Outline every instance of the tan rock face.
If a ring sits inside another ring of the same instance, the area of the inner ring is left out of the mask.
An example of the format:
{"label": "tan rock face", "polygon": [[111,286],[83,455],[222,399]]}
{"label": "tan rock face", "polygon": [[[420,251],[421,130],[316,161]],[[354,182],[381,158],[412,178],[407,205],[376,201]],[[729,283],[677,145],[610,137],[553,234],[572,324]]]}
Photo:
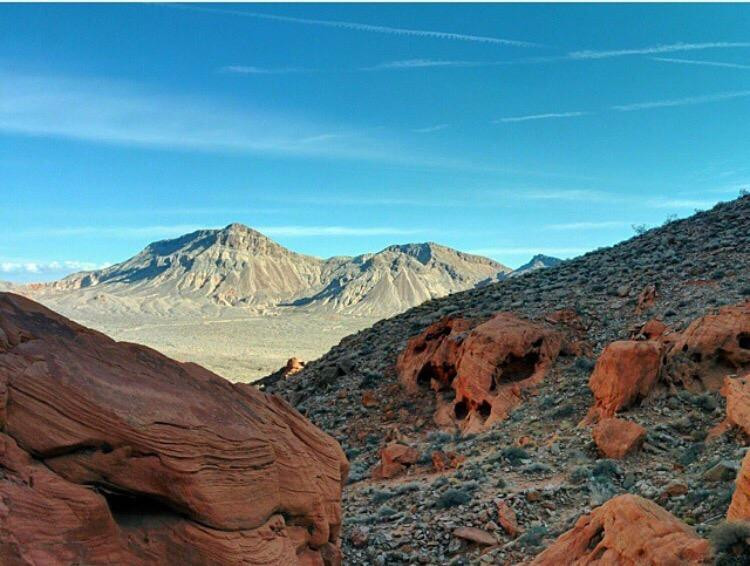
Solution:
{"label": "tan rock face", "polygon": [[656,286],[652,284],[646,286],[641,292],[638,297],[635,312],[640,313],[644,312],[651,308],[655,304],[658,294]]}
{"label": "tan rock face", "polygon": [[293,357],[288,360],[284,369],[284,374],[286,377],[294,375],[302,370],[305,366],[305,362],[295,357]]}
{"label": "tan rock face", "polygon": [[398,360],[397,369],[402,382],[408,391],[415,392],[428,386],[438,392],[453,389],[455,399],[449,404],[443,403],[439,396],[436,422],[441,425],[455,423],[465,432],[475,432],[507,417],[511,409],[520,403],[522,391],[540,382],[560,352],[563,342],[563,335],[543,325],[523,320],[510,313],[499,313],[490,320],[471,329],[468,321],[461,319],[447,319],[434,324],[417,337],[411,339]]}
{"label": "tan rock face", "polygon": [[592,431],[592,437],[600,452],[608,458],[617,459],[621,459],[638,449],[642,443],[646,435],[646,429],[636,423],[617,418],[605,418],[598,422]]}
{"label": "tan rock face", "polygon": [[750,303],[723,307],[717,314],[707,315],[694,321],[677,339],[666,360],[665,375],[671,382],[680,384],[689,390],[696,392],[707,390],[715,391],[721,387],[725,376],[729,374],[738,374],[750,368]]}
{"label": "tan rock face", "polygon": [[727,515],[727,519],[736,521],[740,520],[745,521],[750,521],[750,452],[748,452],[743,459],[742,465],[735,482],[735,489]]}
{"label": "tan rock face", "polygon": [[590,414],[591,419],[596,420],[600,417],[607,417],[647,396],[659,378],[662,358],[662,345],[656,341],[616,341],[609,344],[601,353],[589,381],[589,385],[595,397],[595,404]]}
{"label": "tan rock face", "polygon": [[[349,466],[338,444],[281,400],[247,385],[234,385],[195,364],[181,364],[142,346],[115,342],[100,333],[82,327],[24,298],[0,293],[0,423],[4,431],[0,479],[0,549],[24,562],[51,564],[160,564],[169,558],[185,564],[259,564],[298,563],[308,554],[335,561],[341,518],[340,493]],[[54,530],[42,508],[56,517]]]}
{"label": "tan rock face", "polygon": [[573,566],[596,565],[627,566],[649,564],[664,566],[678,566],[710,564],[711,554],[709,542],[701,538],[685,524],[657,504],[638,496],[627,494],[613,498],[587,515],[580,517],[572,529],[560,536],[553,544],[530,563],[537,566],[558,566],[563,564]]}

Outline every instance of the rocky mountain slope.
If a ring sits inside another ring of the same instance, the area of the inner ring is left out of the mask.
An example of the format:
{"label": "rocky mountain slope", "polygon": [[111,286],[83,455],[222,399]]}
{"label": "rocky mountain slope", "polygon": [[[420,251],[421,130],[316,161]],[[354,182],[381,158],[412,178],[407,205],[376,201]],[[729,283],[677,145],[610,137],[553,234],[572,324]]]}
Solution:
{"label": "rocky mountain slope", "polygon": [[131,259],[100,270],[75,274],[49,285],[27,286],[24,291],[50,305],[67,313],[86,308],[125,313],[141,312],[164,315],[213,312],[222,307],[241,307],[260,312],[282,306],[303,308],[307,311],[332,312],[373,316],[391,315],[427,300],[476,286],[479,282],[509,273],[510,269],[490,259],[463,253],[432,243],[391,246],[379,252],[352,257],[336,257],[325,260],[292,252],[254,230],[239,224],[232,224],[221,230],[201,230],[178,238],[153,243]]}
{"label": "rocky mountain slope", "polygon": [[76,324],[21,296],[0,292],[0,524],[0,562],[5,566],[125,565],[340,565],[341,489],[349,467],[338,443],[313,425],[283,401],[247,385],[233,384],[195,364],[181,364],[143,346],[116,342],[99,333]]}
{"label": "rocky mountain slope", "polygon": [[349,564],[517,564],[534,559],[534,564],[747,564],[750,553],[750,495],[750,378],[750,279],[750,197],[744,197],[554,267],[427,302],[350,337],[294,375],[268,385],[341,442],[352,464],[344,499],[343,549]]}

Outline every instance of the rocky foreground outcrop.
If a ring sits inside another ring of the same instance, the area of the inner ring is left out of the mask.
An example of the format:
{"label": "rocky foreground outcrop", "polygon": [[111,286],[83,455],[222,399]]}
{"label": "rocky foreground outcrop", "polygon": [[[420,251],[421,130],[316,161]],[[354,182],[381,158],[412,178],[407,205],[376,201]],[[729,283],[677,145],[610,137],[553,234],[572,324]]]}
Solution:
{"label": "rocky foreground outcrop", "polygon": [[531,566],[556,566],[563,565],[580,566],[593,564],[622,565],[637,565],[684,566],[710,563],[711,553],[709,542],[701,538],[685,524],[655,503],[638,496],[626,494],[614,498],[592,512],[579,518],[574,527],[562,535],[546,550],[531,562]]}
{"label": "rocky foreground outcrop", "polygon": [[349,465],[337,442],[319,430],[282,400],[249,386],[235,385],[194,364],[181,364],[143,346],[116,342],[99,333],[82,327],[27,299],[0,292],[0,554],[3,565],[110,564],[340,564],[338,541],[341,522],[341,489]]}

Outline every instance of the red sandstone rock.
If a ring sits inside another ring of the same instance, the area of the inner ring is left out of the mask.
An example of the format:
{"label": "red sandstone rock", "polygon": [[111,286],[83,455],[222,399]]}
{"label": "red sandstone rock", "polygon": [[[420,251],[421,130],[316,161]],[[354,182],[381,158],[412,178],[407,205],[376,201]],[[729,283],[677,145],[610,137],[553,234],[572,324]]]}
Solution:
{"label": "red sandstone rock", "polygon": [[739,427],[748,436],[750,436],[750,374],[736,378],[725,377],[724,384],[721,390],[722,395],[726,397],[726,421],[728,425]]}
{"label": "red sandstone rock", "polygon": [[515,511],[514,511],[504,500],[496,501],[498,521],[500,525],[505,531],[509,535],[513,537],[517,536],[521,531],[518,525]]}
{"label": "red sandstone rock", "polygon": [[648,395],[658,379],[662,360],[662,347],[660,343],[650,340],[646,341],[616,341],[609,344],[601,353],[589,381],[589,385],[595,397],[595,404],[589,415],[590,420],[596,420],[600,417],[612,416],[621,409],[629,406]]}
{"label": "red sandstone rock", "polygon": [[451,451],[445,452],[439,451],[435,451],[431,453],[431,458],[435,471],[441,472],[447,469],[453,469],[457,468],[465,461],[466,457],[455,452]]}
{"label": "red sandstone rock", "polygon": [[523,391],[539,383],[560,352],[563,341],[561,334],[543,325],[523,320],[510,313],[500,313],[469,331],[469,323],[461,319],[447,319],[432,325],[422,334],[410,340],[405,351],[398,357],[397,370],[402,382],[409,392],[416,392],[421,387],[430,387],[438,391],[452,388],[456,395],[450,410],[439,402],[435,420],[443,427],[453,421],[466,433],[478,431],[508,416],[510,410],[520,402]]}
{"label": "red sandstone rock", "polygon": [[727,515],[727,520],[740,521],[750,521],[750,452],[748,452],[743,459],[742,465],[735,482],[735,488],[729,509]]}
{"label": "red sandstone rock", "polygon": [[750,369],[750,303],[723,307],[715,314],[707,315],[692,322],[688,327],[676,340],[666,359],[665,375],[670,381],[680,384],[689,390],[696,392],[708,389],[714,391],[720,389],[726,375],[742,373],[745,368]]}
{"label": "red sandstone rock", "polygon": [[[68,320],[27,299],[0,292],[0,426],[4,430],[0,459],[0,551],[4,565],[27,564],[239,564],[297,564],[314,557],[332,564],[335,560],[341,520],[340,493],[349,466],[337,442],[314,426],[282,400],[247,385],[235,385],[194,364],[181,364],[143,346],[117,342]],[[289,533],[297,526],[304,526],[296,542]]]}
{"label": "red sandstone rock", "polygon": [[644,287],[638,297],[635,312],[639,314],[649,309],[654,305],[658,295],[658,293],[655,285],[651,284]]}
{"label": "red sandstone rock", "polygon": [[636,423],[617,418],[604,418],[592,429],[592,435],[593,439],[601,453],[608,458],[616,459],[620,459],[639,448],[645,437],[646,433],[646,429]]}
{"label": "red sandstone rock", "polygon": [[367,408],[372,408],[377,406],[378,404],[377,400],[374,395],[372,391],[366,391],[362,394],[361,401],[363,406]]}
{"label": "red sandstone rock", "polygon": [[690,528],[663,508],[650,501],[635,495],[626,494],[613,498],[587,515],[580,517],[573,528],[559,537],[552,545],[534,559],[531,564],[537,566],[558,566],[563,564],[573,566],[595,565],[630,566],[639,565],[680,566],[710,564],[711,554],[709,542],[701,538]]}
{"label": "red sandstone rock", "polygon": [[632,332],[631,338],[633,339],[644,338],[648,340],[657,340],[663,337],[667,334],[671,332],[670,328],[659,319],[651,319],[641,326]]}
{"label": "red sandstone rock", "polygon": [[372,477],[375,479],[388,479],[394,477],[404,471],[406,467],[415,464],[419,458],[419,453],[416,449],[402,444],[392,443],[383,447],[380,452],[380,456],[381,462],[372,470]]}

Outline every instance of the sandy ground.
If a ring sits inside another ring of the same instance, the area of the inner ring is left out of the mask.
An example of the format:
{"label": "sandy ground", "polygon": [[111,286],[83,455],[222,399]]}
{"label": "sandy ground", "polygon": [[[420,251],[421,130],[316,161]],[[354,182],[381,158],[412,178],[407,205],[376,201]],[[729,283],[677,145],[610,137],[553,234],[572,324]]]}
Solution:
{"label": "sandy ground", "polygon": [[372,325],[378,318],[331,314],[308,314],[286,311],[264,316],[245,314],[238,312],[216,318],[188,319],[139,316],[124,317],[97,313],[62,313],[78,322],[101,331],[117,340],[145,344],[177,360],[196,362],[233,381],[249,382],[273,372],[285,364],[288,358],[295,356],[306,361],[318,358],[344,337]]}

